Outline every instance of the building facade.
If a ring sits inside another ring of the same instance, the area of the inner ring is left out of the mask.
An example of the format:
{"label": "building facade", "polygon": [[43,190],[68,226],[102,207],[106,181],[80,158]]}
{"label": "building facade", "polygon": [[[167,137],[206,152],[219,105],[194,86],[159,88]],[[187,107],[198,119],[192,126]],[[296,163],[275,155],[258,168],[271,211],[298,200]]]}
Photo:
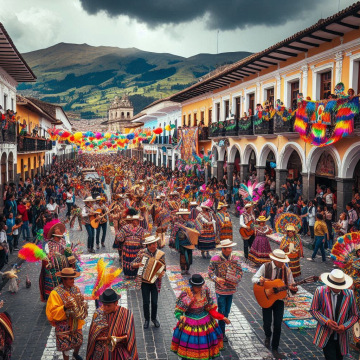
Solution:
{"label": "building facade", "polygon": [[[302,183],[304,199],[314,199],[316,191],[316,186],[321,184],[335,189],[337,194],[338,213],[344,210],[346,203],[350,201],[355,191],[360,191],[360,124],[358,115],[354,121],[355,132],[330,146],[318,147],[303,141],[294,129],[294,119],[287,121],[264,121],[260,124],[254,123],[254,115],[257,104],[263,104],[267,101],[275,102],[279,98],[287,108],[296,107],[298,93],[313,100],[327,99],[337,83],[342,82],[346,89],[353,88],[356,94],[360,92],[360,7],[358,3],[260,52],[242,60],[228,67],[223,71],[171,96],[170,100],[180,103],[182,108],[182,122],[193,127],[202,117],[208,127],[212,153],[212,176],[222,178],[225,173],[228,179],[228,189],[232,188],[233,173],[238,172],[243,180],[251,173],[256,172],[258,178],[263,181],[265,171],[276,180],[276,191],[279,195],[287,179],[299,179]],[[270,163],[276,164],[275,169]]]}
{"label": "building facade", "polygon": [[116,95],[110,106],[108,113],[108,119],[107,123],[109,131],[124,133],[124,129],[130,122],[133,117],[133,106],[129,99],[128,95],[126,93],[121,99]]}
{"label": "building facade", "polygon": [[[9,118],[5,119],[8,123],[6,130],[0,132],[0,145],[1,167],[0,188],[2,193],[4,184],[16,180],[17,168],[17,152],[16,115],[17,108],[16,103],[16,96],[18,83],[23,82],[32,82],[36,81],[36,77],[19,52],[3,25],[0,22],[0,34],[2,43],[0,51],[0,59],[1,63],[0,70],[0,103],[4,116],[10,110],[14,112],[14,116],[9,122]],[[0,204],[2,207],[3,201],[1,196]]]}

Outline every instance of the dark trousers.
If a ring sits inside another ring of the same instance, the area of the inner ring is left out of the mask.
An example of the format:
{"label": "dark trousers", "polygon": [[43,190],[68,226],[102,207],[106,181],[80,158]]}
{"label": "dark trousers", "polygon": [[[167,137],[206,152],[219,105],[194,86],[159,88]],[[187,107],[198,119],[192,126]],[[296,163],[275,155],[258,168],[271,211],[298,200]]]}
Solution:
{"label": "dark trousers", "polygon": [[156,284],[151,284],[145,283],[143,282],[141,286],[142,295],[143,301],[143,308],[145,320],[148,321],[150,320],[150,295],[151,297],[151,320],[156,320],[157,313],[158,293],[156,286]]}
{"label": "dark trousers", "polygon": [[339,340],[334,340],[334,335],[331,335],[326,345],[323,349],[324,355],[326,360],[343,360],[343,356],[341,353],[340,347]]}
{"label": "dark trousers", "polygon": [[100,224],[96,230],[96,244],[99,245],[100,233],[101,229],[102,230],[102,234],[101,243],[104,244],[105,242],[106,233],[107,229],[107,221],[106,223]]}
{"label": "dark trousers", "polygon": [[66,201],[67,209],[66,217],[70,217],[71,213],[71,209],[73,204],[71,201],[71,203],[67,202]]}
{"label": "dark trousers", "polygon": [[[218,312],[228,318],[231,308],[232,303],[233,295],[224,295],[216,294],[218,307]],[[219,326],[222,331],[223,335],[225,335],[225,322],[222,320],[218,320]]]}
{"label": "dark trousers", "polygon": [[253,234],[249,239],[245,240],[243,240],[244,242],[244,255],[247,260],[248,258],[249,250],[251,247],[255,237]]}
{"label": "dark trousers", "polygon": [[314,226],[315,225],[311,226],[309,224],[310,234],[311,239],[314,239]]}
{"label": "dark trousers", "polygon": [[17,248],[18,246],[18,241],[20,234],[16,234],[18,235],[13,235],[14,244],[14,248]]}
{"label": "dark trousers", "polygon": [[326,257],[324,247],[324,236],[316,236],[315,239],[315,247],[312,256],[313,260],[317,254],[318,250],[320,249],[322,256],[322,261],[326,261]]}
{"label": "dark trousers", "polygon": [[89,249],[93,249],[94,245],[94,228],[89,224],[85,224],[85,228],[86,228],[88,234],[88,238],[87,247]]}
{"label": "dark trousers", "polygon": [[[268,308],[262,308],[263,315],[263,319],[265,336],[271,338],[271,335],[273,334],[271,345],[273,350],[277,350],[279,345],[281,332],[281,327],[283,318],[284,310],[284,302],[281,300],[276,300],[272,306]],[[271,326],[273,322],[273,333],[272,333]]]}

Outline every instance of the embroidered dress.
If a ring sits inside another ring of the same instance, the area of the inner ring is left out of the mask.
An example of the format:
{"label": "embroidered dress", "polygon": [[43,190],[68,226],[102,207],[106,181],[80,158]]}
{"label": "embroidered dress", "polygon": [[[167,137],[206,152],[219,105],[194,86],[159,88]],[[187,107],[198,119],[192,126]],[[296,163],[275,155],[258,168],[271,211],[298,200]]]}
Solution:
{"label": "embroidered dress", "polygon": [[14,338],[14,336],[12,326],[12,321],[10,315],[6,312],[2,313],[0,313],[0,359],[3,360],[10,360],[11,358],[12,349],[12,345]]}
{"label": "embroidered dress", "polygon": [[84,299],[78,287],[74,286],[67,290],[62,283],[54,289],[51,293],[47,303],[46,312],[47,317],[50,322],[55,328],[57,351],[67,351],[75,348],[81,346],[83,341],[82,328],[85,323],[85,320],[79,320],[68,315],[64,310],[64,305],[69,297],[80,296],[83,303]]}
{"label": "embroidered dress", "polygon": [[264,263],[272,261],[269,256],[272,250],[268,239],[267,235],[271,234],[272,230],[269,226],[265,225],[265,226],[255,228],[255,232],[256,236],[250,250],[249,259],[257,265],[261,265]]}
{"label": "embroidered dress", "polygon": [[215,249],[216,243],[215,238],[215,234],[213,220],[212,216],[204,213],[199,213],[196,220],[195,224],[196,228],[200,233],[200,235],[198,239],[198,244],[197,246],[199,250],[203,251],[207,251]]}
{"label": "embroidered dress", "polygon": [[136,277],[138,269],[133,269],[131,266],[131,262],[137,257],[138,253],[143,247],[144,238],[146,233],[144,229],[140,226],[134,228],[130,225],[124,225],[119,231],[116,236],[115,243],[118,244],[122,244],[122,257],[123,271],[125,276],[132,277]]}
{"label": "embroidered dress", "polygon": [[233,238],[233,229],[231,220],[229,214],[226,212],[219,212],[216,214],[217,226],[217,238],[221,240],[229,239],[232,240]]}
{"label": "embroidered dress", "polygon": [[[118,360],[138,360],[138,355],[136,343],[134,320],[132,312],[124,307],[118,307],[113,313],[107,314],[104,311],[102,307],[95,311],[92,322],[90,327],[87,350],[86,360],[101,360],[105,359]],[[111,352],[106,344],[106,341],[96,340],[99,338],[106,338],[109,336],[114,336],[119,337],[127,335],[127,341],[116,345],[114,352]]]}
{"label": "embroidered dress", "polygon": [[46,243],[46,250],[50,264],[46,261],[42,261],[42,266],[39,279],[39,285],[41,301],[46,302],[51,292],[54,288],[60,284],[60,278],[55,276],[55,272],[60,272],[64,268],[69,267],[69,265],[66,254],[66,240],[61,237],[60,241],[50,240]]}
{"label": "embroidered dress", "polygon": [[171,350],[181,358],[195,360],[200,359],[205,360],[214,358],[220,356],[220,352],[223,348],[223,335],[219,326],[215,319],[221,320],[225,317],[216,311],[216,306],[213,301],[208,287],[203,286],[200,300],[195,299],[194,294],[191,287],[185,289],[177,298],[175,310],[175,316],[179,321],[181,316],[186,316],[183,322],[178,321],[174,330],[171,346]]}
{"label": "embroidered dress", "polygon": [[[281,242],[280,247],[280,249],[284,251],[290,259],[289,266],[292,272],[294,278],[299,276],[301,275],[300,262],[300,257],[303,257],[303,249],[300,237],[296,234],[295,236],[290,238],[289,236],[285,235]],[[294,244],[294,250],[290,253],[289,254],[290,243]]]}

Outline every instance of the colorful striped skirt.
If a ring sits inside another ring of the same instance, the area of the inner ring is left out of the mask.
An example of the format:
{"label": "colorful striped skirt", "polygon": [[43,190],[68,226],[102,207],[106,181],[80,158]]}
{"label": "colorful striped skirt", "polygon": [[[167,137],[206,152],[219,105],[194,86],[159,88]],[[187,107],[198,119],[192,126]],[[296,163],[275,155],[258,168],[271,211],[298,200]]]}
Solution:
{"label": "colorful striped skirt", "polygon": [[197,248],[202,251],[207,251],[215,249],[216,244],[215,235],[213,229],[204,229],[201,231],[201,235],[198,238],[198,243]]}
{"label": "colorful striped skirt", "polygon": [[220,231],[220,240],[230,239],[231,241],[233,238],[233,232],[232,223],[231,221],[227,221],[223,223],[222,224]]}
{"label": "colorful striped skirt", "polygon": [[272,250],[269,241],[266,236],[259,235],[257,236],[256,236],[254,241],[250,249],[249,258],[249,259],[257,265],[261,265],[267,262],[270,262],[271,260],[269,256]]}
{"label": "colorful striped skirt", "polygon": [[212,359],[216,357],[220,356],[220,350],[223,350],[223,334],[217,322],[207,312],[203,312],[197,319],[186,316],[186,319],[184,323],[178,322],[174,331],[171,346],[171,350],[181,358],[195,360],[199,359],[204,360]]}
{"label": "colorful striped skirt", "polygon": [[56,322],[55,330],[56,338],[56,342],[57,350],[62,352],[71,350],[76,348],[82,345],[83,339],[82,329],[77,329],[76,331],[72,332],[69,326],[69,320],[65,320]]}
{"label": "colorful striped skirt", "polygon": [[143,248],[141,244],[142,243],[131,241],[125,241],[122,248],[122,256],[123,272],[125,276],[132,277],[136,277],[138,270],[139,269],[132,269],[131,266],[131,262],[136,258],[139,251]]}
{"label": "colorful striped skirt", "polygon": [[300,259],[299,252],[293,252],[286,255],[290,258],[290,262],[288,263],[291,270],[294,278],[300,276],[301,274],[300,263]]}

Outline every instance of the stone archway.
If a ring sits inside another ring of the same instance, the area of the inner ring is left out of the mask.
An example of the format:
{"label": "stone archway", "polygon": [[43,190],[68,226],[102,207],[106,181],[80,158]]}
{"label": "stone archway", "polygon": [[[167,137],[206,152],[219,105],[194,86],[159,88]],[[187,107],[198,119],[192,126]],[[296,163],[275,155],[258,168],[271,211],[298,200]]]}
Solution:
{"label": "stone archway", "polygon": [[258,158],[259,160],[258,152],[256,148],[253,144],[247,144],[244,150],[243,154],[243,158],[241,170],[242,170],[240,176],[242,181],[247,181],[249,174],[251,175],[252,172],[256,171],[256,167],[258,164]]}
{"label": "stone archway", "polygon": [[257,167],[258,179],[263,182],[265,175],[265,171],[268,176],[274,179],[276,179],[276,174],[275,169],[269,164],[273,163],[277,164],[278,160],[278,152],[276,146],[272,143],[268,143],[264,144],[260,151],[259,161],[259,165]]}
{"label": "stone archway", "polygon": [[14,153],[10,152],[8,158],[8,176],[9,182],[13,182],[14,180],[14,163],[13,154]]}

